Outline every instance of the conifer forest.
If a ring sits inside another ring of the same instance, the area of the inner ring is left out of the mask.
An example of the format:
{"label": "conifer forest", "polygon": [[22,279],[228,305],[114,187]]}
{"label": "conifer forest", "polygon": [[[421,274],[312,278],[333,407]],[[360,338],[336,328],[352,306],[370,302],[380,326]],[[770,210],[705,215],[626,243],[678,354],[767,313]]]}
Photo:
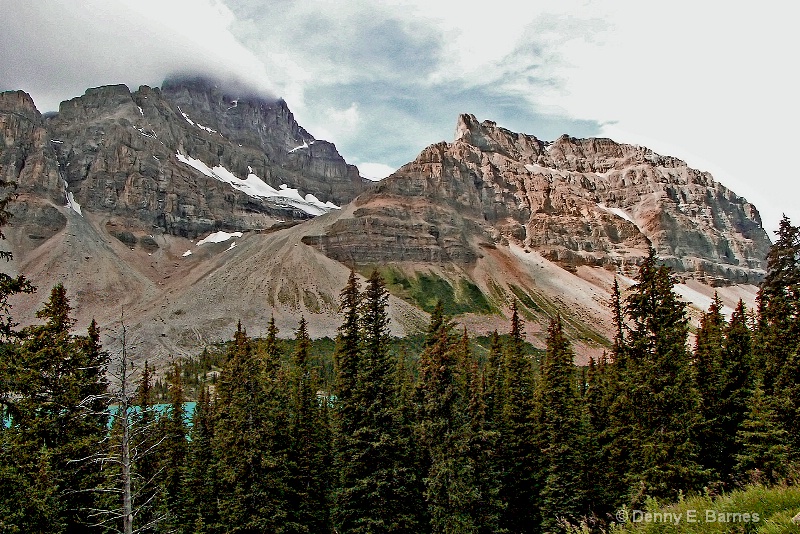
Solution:
{"label": "conifer forest", "polygon": [[[649,502],[670,503],[692,495],[720,495],[746,486],[789,487],[797,483],[800,449],[800,229],[784,218],[768,258],[768,269],[754,310],[740,304],[728,319],[717,298],[703,315],[692,341],[685,306],[673,290],[673,275],[652,251],[639,268],[635,284],[624,292],[616,285],[610,305],[615,318],[615,336],[605,356],[579,368],[559,315],[551,317],[545,351],[535,350],[523,337],[523,319],[514,302],[507,330],[482,339],[473,338],[437,305],[423,336],[404,344],[389,336],[388,291],[377,271],[364,281],[353,273],[340,295],[341,327],[327,348],[310,339],[305,317],[286,340],[271,321],[266,338],[251,338],[244,323],[214,357],[220,371],[208,372],[196,361],[177,361],[160,379],[139,354],[106,352],[96,324],[76,335],[69,296],[62,285],[53,287],[34,327],[18,328],[8,300],[17,293],[35,291],[24,275],[0,277],[0,532],[37,533],[515,533],[608,532],[620,507],[641,508]],[[0,225],[7,224],[6,199],[0,206]]]}

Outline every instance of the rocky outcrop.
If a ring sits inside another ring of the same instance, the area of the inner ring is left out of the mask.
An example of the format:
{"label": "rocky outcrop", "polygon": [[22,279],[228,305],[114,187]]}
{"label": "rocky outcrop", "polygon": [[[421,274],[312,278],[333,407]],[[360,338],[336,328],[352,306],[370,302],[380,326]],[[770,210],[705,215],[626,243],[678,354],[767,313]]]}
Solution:
{"label": "rocky outcrop", "polygon": [[[113,216],[131,226],[191,238],[215,229],[242,230],[266,228],[278,221],[304,219],[335,206],[349,202],[366,187],[356,168],[346,163],[332,144],[317,140],[297,124],[285,101],[226,91],[220,84],[206,79],[168,80],[162,89],[143,86],[133,93],[124,84],[88,89],[84,95],[62,103],[58,113],[43,119],[27,95],[17,91],[0,95],[0,131],[4,132],[5,146],[0,157],[0,172],[5,179],[17,182],[20,191],[46,197],[54,203],[67,204]],[[253,193],[244,182],[251,174],[267,192],[286,187],[290,197]],[[313,194],[312,206],[302,198]]]}
{"label": "rocky outcrop", "polygon": [[732,282],[758,282],[763,274],[764,262],[770,243],[754,206],[715,181],[710,174],[693,169],[677,158],[662,156],[642,147],[616,143],[609,139],[577,139],[566,136],[547,143],[532,136],[511,132],[490,121],[478,122],[472,114],[459,116],[455,142],[430,145],[413,161],[355,201],[359,209],[331,224],[326,235],[307,238],[332,257],[357,264],[384,263],[398,260],[471,262],[480,255],[481,243],[513,240],[571,269],[584,263],[631,271],[652,246],[673,269],[703,278],[716,277]]}
{"label": "rocky outcrop", "polygon": [[0,153],[0,179],[15,183],[19,189],[29,190],[45,196],[53,201],[59,202],[64,199],[63,186],[59,177],[58,168],[44,120],[28,94],[21,91],[0,92],[0,133],[3,139],[2,149]]}

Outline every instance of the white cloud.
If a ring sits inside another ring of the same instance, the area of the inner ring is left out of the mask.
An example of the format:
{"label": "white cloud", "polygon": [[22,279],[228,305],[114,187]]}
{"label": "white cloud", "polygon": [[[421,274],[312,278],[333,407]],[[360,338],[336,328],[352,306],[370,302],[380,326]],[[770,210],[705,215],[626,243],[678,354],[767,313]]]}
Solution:
{"label": "white cloud", "polygon": [[[27,89],[43,111],[54,109],[59,100],[79,95],[87,88],[105,83],[157,84],[174,71],[230,76],[285,98],[300,123],[318,138],[334,141],[349,161],[401,163],[411,159],[428,143],[448,136],[458,112],[468,112],[541,137],[543,128],[579,135],[600,134],[683,158],[757,204],[768,230],[774,229],[783,210],[800,222],[800,186],[791,159],[800,112],[794,55],[800,44],[790,4],[780,0],[766,0],[758,4],[672,0],[664,4],[631,0],[534,0],[523,5],[515,0],[496,0],[489,7],[461,1],[394,0],[390,2],[309,0],[291,3],[267,0],[103,0],[31,2],[0,0],[4,19],[13,22],[0,36],[0,89]],[[569,131],[583,125],[584,132]]]}
{"label": "white cloud", "polygon": [[107,84],[124,83],[135,89],[140,84],[160,85],[166,75],[175,73],[210,74],[221,78],[230,77],[261,91],[274,94],[276,88],[267,75],[263,63],[234,37],[229,28],[235,16],[222,2],[215,0],[139,0],[132,2],[101,0],[86,0],[79,3],[63,0],[48,2],[2,2],[4,20],[13,21],[14,31],[0,32],[2,89],[23,89],[31,93],[41,111],[55,110],[61,100],[82,94],[86,88]]}
{"label": "white cloud", "polygon": [[361,175],[362,176],[373,181],[378,181],[389,176],[390,175],[395,172],[396,168],[381,163],[366,162],[362,163],[358,163],[357,165]]}

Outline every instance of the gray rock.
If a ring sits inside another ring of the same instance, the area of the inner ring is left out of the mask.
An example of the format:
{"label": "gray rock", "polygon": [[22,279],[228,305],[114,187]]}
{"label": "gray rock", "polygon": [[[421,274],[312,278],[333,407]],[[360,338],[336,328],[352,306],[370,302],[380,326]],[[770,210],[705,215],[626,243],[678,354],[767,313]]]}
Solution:
{"label": "gray rock", "polygon": [[437,262],[445,261],[470,262],[480,255],[478,242],[512,239],[571,269],[580,264],[613,266],[631,272],[652,245],[664,261],[675,269],[707,280],[711,277],[733,282],[758,283],[763,276],[766,257],[770,244],[755,207],[717,182],[709,174],[691,168],[676,158],[661,156],[645,148],[617,143],[609,139],[577,139],[564,136],[551,143],[500,128],[490,121],[479,123],[472,114],[458,117],[455,142],[430,145],[417,158],[355,201],[360,206],[352,218],[342,218],[330,226],[326,235],[309,238],[330,256],[346,262],[366,264],[399,260]]}
{"label": "gray rock", "polygon": [[[26,93],[10,92],[0,94],[0,128],[7,142],[0,153],[0,177],[17,182],[21,191],[36,193],[64,206],[68,190],[84,210],[108,214],[128,221],[128,226],[191,237],[219,228],[234,230],[262,229],[278,220],[304,219],[310,216],[290,206],[250,196],[177,160],[177,153],[196,158],[210,166],[221,165],[243,180],[251,171],[276,189],[283,184],[326,201],[345,205],[367,187],[355,167],[346,163],[331,143],[316,140],[298,125],[284,101],[228,92],[209,79],[166,81],[162,90],[143,86],[133,93],[123,84],[88,89],[84,95],[61,103],[59,113],[43,119]],[[308,147],[292,151],[297,146]]]}

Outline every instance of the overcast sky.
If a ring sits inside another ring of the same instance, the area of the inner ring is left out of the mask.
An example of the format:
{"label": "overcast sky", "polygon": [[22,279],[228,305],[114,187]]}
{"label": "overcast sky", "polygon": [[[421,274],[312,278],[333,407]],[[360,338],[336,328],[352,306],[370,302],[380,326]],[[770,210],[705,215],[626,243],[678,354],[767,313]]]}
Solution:
{"label": "overcast sky", "polygon": [[4,24],[0,36],[0,89],[23,89],[32,95],[40,111],[56,110],[59,102],[82,94],[87,87],[124,82],[133,90],[142,84],[158,86],[171,73],[197,73],[236,78],[267,94],[284,97],[301,125],[317,138],[333,141],[348,162],[358,165],[364,175],[381,176],[414,158],[428,143],[452,139],[458,113],[467,112],[509,128],[551,141],[564,132],[577,137],[602,136],[647,146],[660,153],[676,156],[705,171],[758,206],[771,238],[783,212],[800,224],[800,163],[795,162],[800,114],[797,60],[800,38],[791,3],[781,0],[755,2],[606,0],[602,1],[549,0],[492,2],[416,0],[373,1],[160,0],[0,0]]}

